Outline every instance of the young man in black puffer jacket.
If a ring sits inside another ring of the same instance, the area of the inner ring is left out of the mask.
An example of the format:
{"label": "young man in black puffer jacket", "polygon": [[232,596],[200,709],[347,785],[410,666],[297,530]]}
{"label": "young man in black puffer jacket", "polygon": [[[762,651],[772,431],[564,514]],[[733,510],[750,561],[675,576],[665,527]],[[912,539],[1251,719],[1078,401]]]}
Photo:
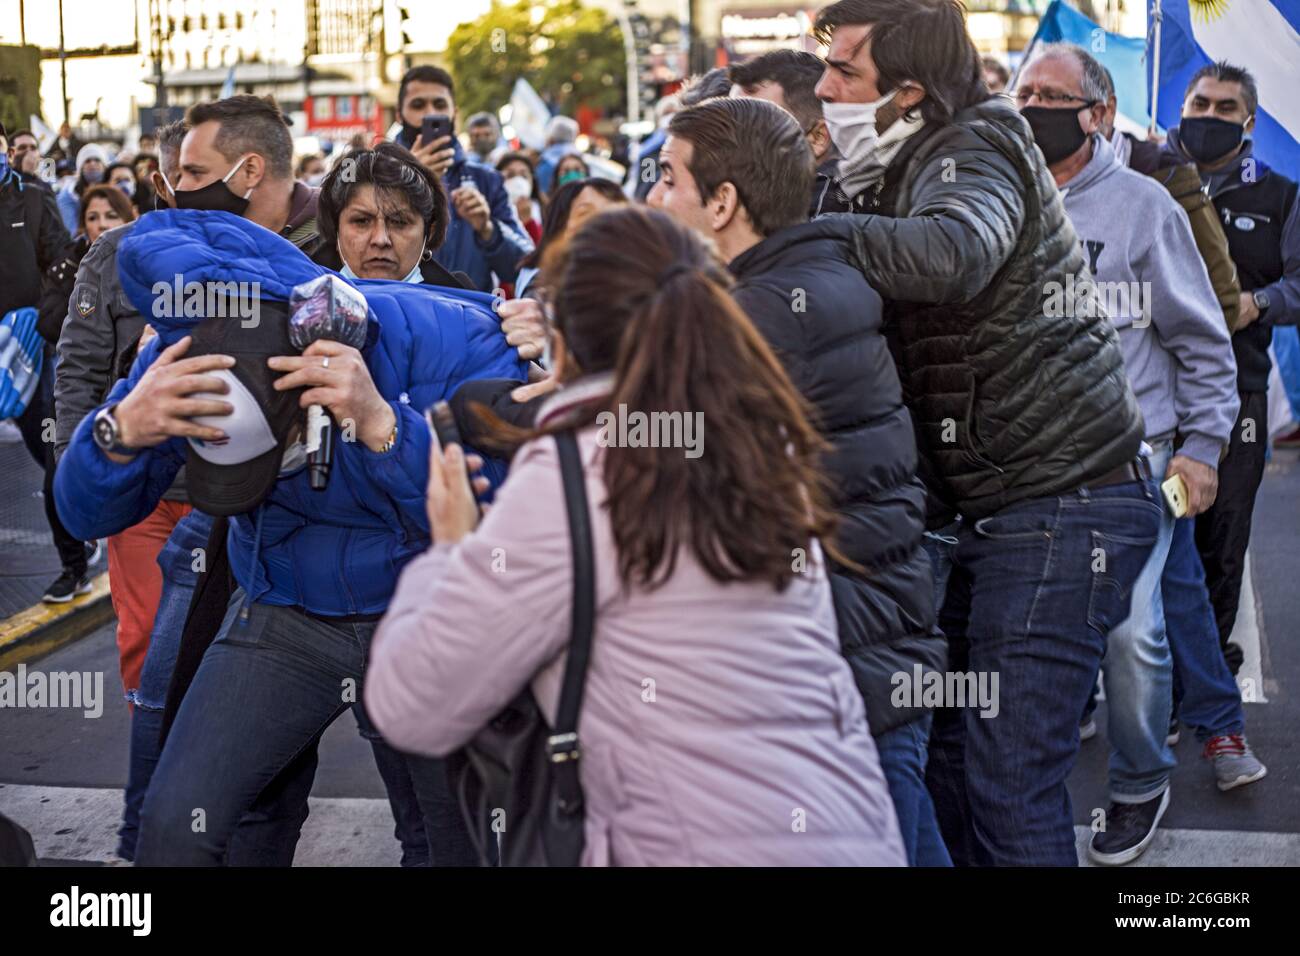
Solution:
{"label": "young man in black puffer jacket", "polygon": [[660,178],[646,200],[714,241],[737,281],[734,297],[779,356],[788,375],[810,405],[813,420],[832,447],[825,461],[829,494],[841,520],[836,546],[859,570],[833,563],[831,578],[842,648],[862,693],[912,865],[950,865],[924,781],[930,714],[913,696],[895,691],[945,667],[945,645],[935,628],[930,565],[922,546],[926,492],[916,476],[917,455],[912,425],[888,346],[881,332],[881,302],[853,260],[853,249],[833,224],[808,223],[806,198],[814,180],[813,155],[796,121],[778,106],[756,99],[715,99],[675,114],[660,152]]}

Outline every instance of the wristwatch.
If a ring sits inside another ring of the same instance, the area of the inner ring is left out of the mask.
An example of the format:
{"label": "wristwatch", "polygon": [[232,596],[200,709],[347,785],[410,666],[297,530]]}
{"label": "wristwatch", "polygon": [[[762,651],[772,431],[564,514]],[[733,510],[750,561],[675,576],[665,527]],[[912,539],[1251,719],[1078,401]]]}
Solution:
{"label": "wristwatch", "polygon": [[1266,292],[1261,291],[1253,291],[1251,294],[1254,304],[1261,316],[1266,312],[1270,305],[1270,300]]}
{"label": "wristwatch", "polygon": [[120,442],[120,429],[117,421],[113,413],[118,405],[114,404],[99,411],[94,417],[92,432],[95,443],[102,451],[123,455],[135,455],[137,450],[128,447]]}

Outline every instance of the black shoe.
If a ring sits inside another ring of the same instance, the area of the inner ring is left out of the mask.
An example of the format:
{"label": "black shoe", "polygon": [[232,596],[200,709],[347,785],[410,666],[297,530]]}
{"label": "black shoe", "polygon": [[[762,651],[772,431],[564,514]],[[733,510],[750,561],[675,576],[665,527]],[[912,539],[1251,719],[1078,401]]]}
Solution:
{"label": "black shoe", "polygon": [[1105,865],[1121,865],[1137,859],[1147,848],[1154,836],[1158,825],[1169,804],[1170,792],[1168,788],[1160,795],[1144,803],[1134,804],[1112,803],[1107,811],[1105,819],[1106,831],[1094,833],[1089,844],[1088,855],[1094,862]]}
{"label": "black shoe", "polygon": [[1233,642],[1228,642],[1223,647],[1223,655],[1231,674],[1235,677],[1240,669],[1244,661],[1244,653],[1240,645]]}
{"label": "black shoe", "polygon": [[92,586],[88,575],[84,570],[79,572],[75,570],[65,569],[63,573],[48,587],[42,598],[45,603],[65,603],[71,601],[74,597],[91,592]]}

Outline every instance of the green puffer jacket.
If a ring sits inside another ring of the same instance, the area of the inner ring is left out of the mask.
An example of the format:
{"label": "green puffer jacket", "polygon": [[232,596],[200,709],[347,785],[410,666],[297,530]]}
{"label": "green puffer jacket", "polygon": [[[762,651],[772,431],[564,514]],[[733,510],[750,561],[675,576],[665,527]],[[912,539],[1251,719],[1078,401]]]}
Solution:
{"label": "green puffer jacket", "polygon": [[861,212],[838,216],[851,230],[865,276],[886,300],[886,322],[922,453],[921,473],[931,493],[929,527],[945,524],[957,513],[976,520],[1023,500],[1067,492],[1110,473],[1137,455],[1145,427],[1128,382],[1117,337],[1101,303],[1065,311],[1082,314],[1054,317],[1047,301],[1088,277],[1087,261],[1028,125],[1005,98],[993,98],[960,111],[951,124],[926,127],[911,137],[891,163],[883,182],[853,203]]}

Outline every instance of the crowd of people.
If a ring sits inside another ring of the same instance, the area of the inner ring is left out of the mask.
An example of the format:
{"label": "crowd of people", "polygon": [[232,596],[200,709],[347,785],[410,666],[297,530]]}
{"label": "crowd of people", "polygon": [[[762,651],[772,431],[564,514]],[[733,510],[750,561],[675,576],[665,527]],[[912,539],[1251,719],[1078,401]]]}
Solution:
{"label": "crowd of people", "polygon": [[[783,49],[712,71],[661,103],[622,183],[594,174],[568,117],[554,117],[540,152],[509,144],[491,113],[458,120],[455,79],[441,67],[415,66],[400,81],[395,138],[299,158],[276,103],[246,94],[196,105],[125,161],[60,136],[74,178],[55,194],[33,174],[41,154],[30,132],[0,133],[0,205],[26,218],[9,242],[0,312],[38,305],[46,351],[44,386],[23,417],[65,572],[46,599],[84,593],[97,540],[106,539],[123,687],[133,715],[119,855],[139,865],[290,865],[307,810],[322,732],[347,710],[372,748],[406,866],[491,864],[521,825],[507,820],[488,847],[451,771],[460,751],[524,690],[554,725],[581,589],[594,592],[591,653],[578,725],[585,865],[1076,865],[1078,857],[1067,778],[1105,707],[1111,801],[1087,844],[1094,862],[1123,865],[1146,851],[1171,800],[1172,746],[1184,726],[1195,733],[1218,790],[1232,791],[1267,774],[1246,736],[1235,628],[1254,503],[1269,443],[1267,390],[1273,332],[1300,323],[1300,211],[1296,186],[1251,152],[1258,97],[1248,64],[1213,63],[1191,77],[1179,124],[1160,142],[1116,129],[1116,90],[1107,69],[1080,46],[1048,44],[1012,80],[978,55],[954,0],[838,0],[815,18],[825,57]],[[370,313],[364,344],[290,344],[293,290],[333,275],[364,294]],[[577,436],[594,561],[578,560],[562,438]],[[628,412],[698,421],[698,448],[608,429]],[[161,298],[183,283],[231,289],[257,312],[172,308]],[[324,407],[341,431],[326,485],[315,482],[310,406]],[[438,441],[424,410],[446,400],[463,443]],[[430,114],[451,128],[428,140]]]}

